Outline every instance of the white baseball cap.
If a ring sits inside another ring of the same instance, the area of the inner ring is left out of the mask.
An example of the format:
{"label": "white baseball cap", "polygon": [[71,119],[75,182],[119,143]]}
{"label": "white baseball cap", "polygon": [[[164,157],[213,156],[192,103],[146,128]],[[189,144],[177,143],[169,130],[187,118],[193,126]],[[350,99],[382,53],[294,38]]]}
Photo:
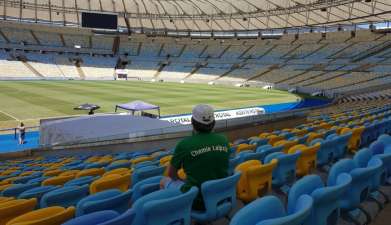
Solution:
{"label": "white baseball cap", "polygon": [[195,106],[192,111],[192,116],[194,120],[200,123],[207,125],[211,124],[215,119],[214,115],[214,111],[213,107],[210,106],[205,104],[199,104]]}

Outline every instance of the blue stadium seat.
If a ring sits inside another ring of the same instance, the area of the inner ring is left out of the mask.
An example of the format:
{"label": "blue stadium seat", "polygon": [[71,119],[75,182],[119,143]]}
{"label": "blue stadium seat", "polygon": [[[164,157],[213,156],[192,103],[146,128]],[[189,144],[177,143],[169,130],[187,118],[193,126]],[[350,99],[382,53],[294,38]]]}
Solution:
{"label": "blue stadium seat", "polygon": [[79,216],[98,211],[105,210],[113,210],[119,213],[123,213],[128,209],[130,205],[130,201],[132,193],[132,189],[126,192],[122,192],[116,189],[112,189],[103,191],[86,197],[79,201],[76,207],[76,216]]}
{"label": "blue stadium seat", "polygon": [[289,185],[293,183],[296,179],[296,163],[298,159],[301,154],[299,150],[298,152],[291,154],[285,154],[281,152],[273,153],[268,155],[265,159],[265,163],[270,163],[273,159],[277,159],[278,160],[276,169],[275,167],[273,171],[273,176],[272,185],[279,188],[285,185]]}
{"label": "blue stadium seat", "polygon": [[193,211],[191,215],[193,219],[199,222],[210,222],[221,218],[228,215],[231,211],[236,205],[236,186],[240,178],[241,174],[236,172],[234,175],[225,178],[204,182],[201,186],[201,191],[205,206],[206,211]]}
{"label": "blue stadium seat", "polygon": [[[198,188],[194,187],[184,194],[178,189],[165,189],[154,192],[146,195],[140,198],[134,203],[132,207],[135,211],[135,215],[134,222],[131,224],[137,225],[152,224],[150,225],[165,224],[169,224],[175,222],[182,221],[178,224],[183,224],[190,225],[191,215],[191,209],[192,203],[198,192]],[[163,204],[166,207],[159,207],[159,203]]]}
{"label": "blue stadium seat", "polygon": [[30,184],[15,184],[2,191],[1,196],[10,197],[16,197],[18,196],[25,191],[39,186],[39,183],[34,183]]}
{"label": "blue stadium seat", "polygon": [[29,198],[36,198],[39,204],[41,198],[44,194],[49,192],[60,188],[60,186],[55,186],[49,185],[47,186],[42,186],[33,188],[25,191],[18,196],[18,198],[28,199]]}
{"label": "blue stadium seat", "polygon": [[[68,221],[62,225],[100,225],[105,222],[113,219],[121,215],[117,212],[112,210],[104,210],[102,211],[94,212],[92,213],[77,217]],[[119,225],[119,224],[120,223],[116,224]],[[126,221],[129,222],[131,221]]]}
{"label": "blue stadium seat", "polygon": [[307,195],[303,195],[298,199],[293,211],[289,211],[286,213],[284,206],[278,198],[274,196],[267,196],[256,200],[247,205],[238,211],[231,220],[230,225],[301,225],[307,220],[310,215],[313,203],[312,197]]}
{"label": "blue stadium seat", "polygon": [[336,225],[340,214],[340,210],[339,208],[338,201],[341,196],[347,189],[352,179],[350,175],[345,173],[343,173],[338,176],[336,185],[332,186],[324,186],[323,182],[319,176],[315,175],[309,175],[304,177],[296,182],[291,188],[289,192],[288,199],[288,211],[293,210],[299,197],[304,194],[310,195],[313,199],[313,209],[309,218],[306,224],[311,225]]}
{"label": "blue stadium seat", "polygon": [[132,201],[133,202],[134,202],[141,197],[152,192],[160,189],[160,181],[162,180],[163,176],[155,176],[143,180],[135,184],[132,189],[133,190]]}
{"label": "blue stadium seat", "polygon": [[131,186],[135,185],[136,183],[141,181],[150,177],[159,176],[163,175],[165,168],[166,167],[149,166],[145,166],[147,167],[142,167],[138,169],[135,169],[132,175],[132,182]]}
{"label": "blue stadium seat", "polygon": [[79,201],[89,195],[89,188],[88,184],[83,186],[65,186],[61,188],[45,193],[42,197],[40,201],[40,207],[43,208],[53,206],[61,206],[65,208],[72,206],[76,206]]}
{"label": "blue stadium seat", "polygon": [[99,176],[82,176],[84,177],[77,178],[69,181],[64,184],[64,186],[82,186],[88,184],[88,185],[92,183],[95,180],[99,178]]}

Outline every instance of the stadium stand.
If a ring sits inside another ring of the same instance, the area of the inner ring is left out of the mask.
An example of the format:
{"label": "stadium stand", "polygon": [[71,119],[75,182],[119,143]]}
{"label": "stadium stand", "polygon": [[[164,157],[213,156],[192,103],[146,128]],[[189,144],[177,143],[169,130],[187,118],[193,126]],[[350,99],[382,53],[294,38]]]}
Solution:
{"label": "stadium stand", "polygon": [[[380,215],[386,214],[386,224],[389,220],[391,188],[391,50],[390,27],[391,3],[387,0],[245,0],[241,1],[197,0],[180,1],[158,0],[124,1],[107,0],[71,1],[15,0],[0,2],[0,80],[104,80],[119,79],[118,72],[126,73],[128,79],[201,83],[269,87],[296,92],[331,97],[334,101],[325,107],[312,108],[310,113],[301,115],[305,121],[298,125],[259,131],[257,135],[230,141],[229,177],[208,181],[184,193],[176,189],[160,189],[160,180],[167,175],[173,150],[164,148],[154,151],[132,148],[119,151],[106,149],[80,151],[65,149],[44,149],[40,151],[27,151],[4,160],[0,154],[0,225],[26,224],[106,225],[123,224],[142,225],[191,224],[206,223],[238,225],[303,225],[344,225],[349,222],[358,225],[378,225]],[[118,27],[114,29],[84,27],[83,12],[101,13],[115,17]],[[205,210],[193,210],[191,205],[199,192],[205,200]],[[183,180],[187,176],[183,167],[177,174]],[[25,138],[38,140],[38,131],[31,136]]]}
{"label": "stadium stand", "polygon": [[[231,145],[231,161],[236,163],[236,170],[242,174],[237,187],[237,197],[245,202],[252,202],[234,213],[231,224],[243,223],[244,216],[259,222],[263,220],[261,216],[257,217],[250,210],[258,210],[263,213],[272,213],[262,206],[264,201],[276,201],[278,205],[278,198],[268,196],[272,193],[282,199],[288,193],[287,213],[275,214],[275,220],[289,219],[294,224],[298,201],[310,208],[312,213],[300,213],[300,221],[312,220],[314,224],[326,224],[326,221],[335,221],[331,224],[339,224],[339,215],[347,221],[361,220],[347,213],[360,207],[365,219],[369,223],[378,212],[371,211],[369,206],[363,208],[361,204],[368,204],[367,199],[375,198],[380,210],[388,200],[387,192],[382,198],[378,194],[364,197],[360,193],[366,188],[372,192],[378,192],[381,185],[383,190],[388,178],[373,186],[365,177],[380,178],[383,172],[387,177],[389,172],[384,162],[391,157],[389,151],[391,125],[390,121],[391,111],[391,98],[383,98],[390,90],[371,94],[374,99],[365,96],[355,99],[342,99],[340,103],[313,111],[308,118],[308,122],[294,128],[278,130],[235,141]],[[51,221],[56,214],[50,213],[56,208],[62,221],[71,224],[93,224],[97,218],[103,219],[109,223],[122,217],[131,218],[151,214],[141,211],[140,205],[147,199],[152,203],[160,199],[167,199],[168,204],[179,204],[182,195],[188,205],[192,198],[186,198],[187,194],[180,194],[178,199],[170,199],[168,191],[159,191],[159,181],[164,173],[163,167],[151,166],[158,164],[166,165],[163,158],[169,157],[170,151],[159,151],[150,153],[129,152],[109,154],[87,154],[63,157],[55,156],[9,160],[0,163],[0,215],[13,207],[17,210],[18,204],[28,204],[21,201],[35,201],[36,207],[4,217],[8,225],[31,217],[40,221]],[[330,211],[324,211],[325,204],[333,204],[320,200],[327,188],[331,191],[336,188],[341,191],[330,192],[338,202],[345,190],[349,190],[350,194],[346,196],[346,204],[334,204]],[[195,212],[182,212],[181,217],[187,221],[200,218]],[[277,146],[290,140],[297,140],[289,146],[270,151],[270,144]],[[293,162],[293,174],[292,174],[283,157],[296,156]],[[130,206],[133,191],[140,189],[145,189],[135,202]],[[102,217],[104,210],[113,210],[118,213],[109,218]],[[318,186],[311,190],[298,187],[308,182]],[[70,182],[89,185],[89,196],[84,195],[88,186],[72,186]],[[363,132],[357,136],[349,130],[363,127]],[[61,193],[69,193],[73,198],[54,198]],[[357,144],[351,152],[347,147],[355,139]],[[140,174],[155,168],[157,173],[149,173],[148,177]],[[338,148],[328,145],[334,140],[339,141]],[[232,202],[227,213],[236,208],[236,203]],[[327,187],[317,183],[322,179],[327,181]],[[263,174],[264,178],[258,181],[256,174]],[[150,177],[151,183],[140,183]],[[222,216],[208,218],[212,222]],[[61,211],[60,206],[72,208]],[[307,175],[315,172],[321,176]],[[175,214],[165,219],[169,222]],[[315,158],[311,156],[311,152],[315,152]],[[366,154],[371,154],[363,161]],[[275,163],[268,168],[270,162]],[[68,216],[60,216],[63,212]],[[231,185],[235,186],[238,179]],[[375,99],[373,96],[383,96]],[[84,182],[79,179],[89,179]],[[358,204],[355,198],[360,199]],[[287,176],[282,171],[291,175]],[[345,136],[344,130],[348,130]],[[314,216],[318,214],[325,216]]]}

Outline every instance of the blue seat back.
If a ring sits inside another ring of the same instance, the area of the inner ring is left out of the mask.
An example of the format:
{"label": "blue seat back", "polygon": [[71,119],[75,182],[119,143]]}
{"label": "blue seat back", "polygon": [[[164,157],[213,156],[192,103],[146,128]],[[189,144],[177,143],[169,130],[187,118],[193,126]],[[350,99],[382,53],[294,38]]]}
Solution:
{"label": "blue seat back", "polygon": [[127,192],[122,192],[117,189],[111,189],[105,191],[99,192],[95,194],[87,196],[79,201],[76,207],[76,216],[80,216],[86,214],[97,211],[106,210],[113,210],[119,213],[123,213],[128,209],[130,205],[130,201],[132,193],[132,190],[128,190]]}
{"label": "blue seat back", "polygon": [[356,153],[353,158],[354,162],[356,163],[357,167],[367,167],[369,161],[372,157],[372,152],[367,148],[363,148],[365,149],[361,149],[357,152]]}
{"label": "blue seat back", "polygon": [[241,174],[237,171],[234,175],[224,178],[220,179],[212,180],[205,182],[201,185],[201,191],[205,206],[205,212],[201,213],[196,213],[192,216],[197,220],[206,221],[213,221],[226,216],[230,211],[236,207],[236,185],[240,178]]}
{"label": "blue seat back", "polygon": [[41,184],[37,183],[31,183],[29,184],[15,184],[2,191],[1,195],[7,197],[16,197],[18,196],[25,191],[39,186]]}
{"label": "blue seat back", "polygon": [[198,188],[193,187],[185,193],[184,193],[168,198],[156,200],[152,200],[147,202],[143,205],[143,210],[145,218],[145,225],[167,225],[176,224],[191,225],[191,211],[193,200],[197,196],[198,192]]}
{"label": "blue seat back", "polygon": [[277,197],[273,196],[267,196],[255,200],[242,208],[236,213],[234,215],[229,225],[253,225],[257,224],[261,221],[269,219],[277,218],[282,217],[286,215],[283,204],[281,202]]}
{"label": "blue seat back", "polygon": [[141,181],[135,184],[132,189],[133,189],[132,202],[134,202],[138,199],[143,196],[159,189],[160,189],[160,182],[163,178],[163,176],[154,176]]}
{"label": "blue seat back", "polygon": [[84,177],[77,178],[69,181],[64,184],[64,186],[82,186],[88,184],[88,185],[92,183],[95,180],[99,178],[99,176],[82,176]]}
{"label": "blue seat back", "polygon": [[271,219],[265,220],[257,224],[258,225],[302,225],[309,217],[312,209],[313,201],[312,197],[308,195],[301,195],[297,201],[294,211],[288,215],[284,217],[282,217]]}
{"label": "blue seat back", "polygon": [[148,178],[156,176],[160,176],[163,175],[165,168],[166,167],[159,166],[161,167],[153,166],[147,166],[135,170],[132,175],[132,188],[136,183]]}
{"label": "blue seat back", "polygon": [[33,188],[25,191],[21,193],[18,197],[19,198],[27,199],[30,198],[37,198],[38,203],[39,203],[42,196],[46,193],[60,188],[60,186],[57,186],[49,185],[47,186],[42,186]]}
{"label": "blue seat back", "polygon": [[121,215],[115,211],[111,210],[104,210],[102,211],[94,212],[89,214],[77,217],[66,222],[62,225],[100,225],[117,217]]}
{"label": "blue seat back", "polygon": [[71,206],[76,206],[79,201],[85,197],[89,195],[89,188],[88,184],[83,186],[65,186],[61,188],[45,193],[42,197],[40,201],[40,207],[43,208],[53,206],[61,206],[65,208],[67,208]]}
{"label": "blue seat back", "polygon": [[268,163],[272,161],[272,159],[277,159],[278,161],[277,166],[273,171],[273,185],[278,186],[280,186],[290,184],[294,182],[296,178],[296,164],[297,160],[301,154],[300,150],[298,152],[291,154],[285,154],[280,152],[276,153],[269,154],[265,159],[265,163]]}

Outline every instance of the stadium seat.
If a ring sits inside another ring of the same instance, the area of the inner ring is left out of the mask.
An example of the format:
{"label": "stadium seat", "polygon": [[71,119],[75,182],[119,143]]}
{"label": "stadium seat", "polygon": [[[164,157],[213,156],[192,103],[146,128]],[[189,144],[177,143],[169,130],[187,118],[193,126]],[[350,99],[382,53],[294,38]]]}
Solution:
{"label": "stadium seat", "polygon": [[293,154],[285,154],[281,152],[276,152],[278,153],[273,153],[268,155],[265,159],[265,163],[270,163],[273,159],[277,159],[277,165],[274,169],[273,172],[273,176],[272,185],[279,188],[285,185],[289,185],[293,183],[296,179],[296,164],[298,159],[301,154],[302,153],[298,152]]}
{"label": "stadium seat", "polygon": [[64,171],[59,169],[55,169],[53,170],[45,170],[43,176],[52,177],[52,176],[56,176],[64,172]]}
{"label": "stadium seat", "polygon": [[282,151],[285,153],[288,153],[288,151],[291,147],[296,145],[298,144],[298,140],[282,140],[275,142],[273,146],[274,147],[282,146],[283,147]]}
{"label": "stadium seat", "polygon": [[[359,168],[356,164],[353,159],[344,159],[340,160],[332,166],[329,172],[328,180],[327,182],[328,186],[333,186],[337,184],[338,176],[343,173],[347,173],[351,175],[352,181],[347,190],[344,192],[339,201],[342,212],[348,212],[354,210],[359,209],[365,214],[367,223],[370,223],[371,219],[370,215],[359,207],[361,203],[367,199],[369,194],[370,188],[370,182],[371,178],[375,175],[377,167],[373,167]],[[356,219],[352,217],[349,213],[345,214],[348,215],[353,222]]]}
{"label": "stadium seat", "polygon": [[85,197],[89,195],[88,189],[88,185],[83,185],[85,186],[65,186],[61,188],[45,193],[41,198],[40,203],[40,208],[44,208],[52,206],[60,206],[65,207],[76,206],[79,201]]}
{"label": "stadium seat", "polygon": [[203,198],[205,207],[205,211],[192,210],[191,216],[194,220],[202,223],[211,222],[226,216],[236,207],[236,187],[242,173],[236,172],[235,174],[225,178],[207,181],[202,184],[200,192]]}
{"label": "stadium seat", "polygon": [[38,183],[34,183],[32,184],[14,184],[10,186],[2,191],[1,195],[7,197],[16,197],[22,193],[23,192],[27,190],[29,190],[35,187],[38,187],[39,185]]}
{"label": "stadium seat", "polygon": [[133,224],[149,224],[153,225],[164,224],[170,224],[174,222],[180,222],[181,224],[185,224],[190,225],[191,217],[191,209],[192,203],[198,192],[198,188],[194,187],[187,192],[183,193],[177,189],[165,189],[154,192],[146,195],[140,198],[133,204],[132,208],[135,212],[135,216]]}
{"label": "stadium seat", "polygon": [[131,160],[132,165],[135,165],[142,162],[148,161],[152,161],[154,160],[153,157],[149,156],[141,156],[136,158],[135,158]]}
{"label": "stadium seat", "polygon": [[277,164],[277,160],[272,160],[270,163],[262,165],[260,161],[256,160],[251,160],[245,162],[238,165],[235,170],[240,172],[241,176],[236,188],[238,198],[244,202],[249,202],[253,200],[266,194],[271,191],[272,181],[272,173]]}
{"label": "stadium seat", "polygon": [[37,202],[38,201],[34,198],[30,199],[20,199],[12,200],[0,203],[0,223],[1,225],[5,225],[8,221],[16,217],[24,214],[31,211],[36,207]]}
{"label": "stadium seat", "polygon": [[99,178],[99,176],[84,176],[82,177],[76,178],[65,183],[64,186],[82,186],[88,184],[88,185],[94,181],[95,180]]}
{"label": "stadium seat", "polygon": [[134,185],[132,189],[133,191],[131,202],[134,202],[141,197],[147,194],[151,193],[160,189],[160,182],[163,178],[163,176],[154,176],[149,178],[148,178],[141,181]]}
{"label": "stadium seat", "polygon": [[59,186],[49,186],[51,185],[47,186],[36,187],[25,191],[18,196],[18,198],[23,198],[25,199],[30,198],[36,198],[38,202],[39,203],[42,196],[46,193],[57,189],[61,187]]}
{"label": "stadium seat", "polygon": [[289,211],[286,213],[284,206],[278,198],[274,196],[267,196],[256,200],[247,205],[238,211],[233,217],[229,225],[297,225],[301,225],[307,220],[310,215],[312,209],[313,201],[311,197],[307,195],[302,195],[298,200],[295,207],[293,211]]}
{"label": "stadium seat", "polygon": [[270,135],[266,138],[268,139],[268,144],[272,145],[273,147],[275,143],[279,141],[284,139],[284,137],[276,135]]}
{"label": "stadium seat", "polygon": [[111,174],[102,177],[92,182],[90,186],[90,194],[94,194],[98,192],[110,189],[117,189],[123,192],[127,191],[129,189],[130,181],[130,174],[127,175]]}
{"label": "stadium seat", "polygon": [[44,186],[51,185],[58,185],[62,186],[63,185],[69,181],[73,179],[74,179],[75,175],[71,174],[72,175],[60,175],[52,177],[49,178],[44,180],[41,184]]}
{"label": "stadium seat", "polygon": [[312,146],[298,145],[296,145],[290,148],[288,152],[289,154],[293,154],[299,151],[301,152],[301,153],[297,161],[297,167],[296,174],[299,176],[303,176],[309,174],[316,169],[317,161],[317,152],[320,146],[320,144],[316,144]]}
{"label": "stadium seat", "polygon": [[70,207],[66,209],[62,207],[56,206],[52,206],[54,207],[50,207],[29,212],[25,214],[19,216],[11,220],[6,224],[9,225],[59,225],[69,220],[73,217],[75,212],[75,208],[74,207]]}
{"label": "stadium seat", "polygon": [[[109,221],[121,215],[115,211],[111,210],[102,210],[104,211],[99,211],[91,213],[81,216],[77,217],[66,222],[62,225],[100,225],[105,224],[105,222]],[[131,224],[131,221],[127,220],[126,223],[117,223],[118,225],[121,224]]]}
{"label": "stadium seat", "polygon": [[358,127],[356,128],[351,129],[347,128],[343,128],[341,132],[341,134],[352,133],[352,135],[348,143],[348,149],[352,152],[356,152],[361,144],[361,135],[365,128],[366,127]]}
{"label": "stadium seat", "polygon": [[150,166],[146,166],[138,169],[135,169],[132,175],[131,180],[132,181],[131,184],[132,187],[139,182],[150,177],[163,175],[165,168],[165,167]]}
{"label": "stadium seat", "polygon": [[243,151],[251,151],[255,150],[256,146],[257,145],[250,145],[246,143],[241,143],[243,144],[239,144],[236,148],[236,153],[239,153]]}
{"label": "stadium seat", "polygon": [[128,209],[130,205],[130,201],[132,194],[132,190],[128,190],[127,192],[122,192],[116,189],[111,189],[93,194],[86,197],[79,201],[76,208],[76,216],[79,216],[98,211],[103,210],[113,210],[119,213],[123,213]]}
{"label": "stadium seat", "polygon": [[308,220],[305,224],[318,225],[335,225],[337,224],[340,213],[338,202],[342,195],[347,189],[350,184],[352,179],[350,175],[345,173],[341,173],[337,178],[337,184],[333,186],[324,186],[324,185],[320,177],[316,175],[310,175],[306,176],[299,180],[293,185],[289,191],[288,200],[288,211],[293,210],[299,197],[305,194],[310,195],[313,199],[313,208],[311,212],[311,215]]}
{"label": "stadium seat", "polygon": [[120,168],[130,168],[131,164],[131,162],[127,160],[123,160],[125,161],[116,161],[112,163],[106,167],[106,171],[109,171]]}
{"label": "stadium seat", "polygon": [[83,170],[76,174],[75,178],[79,178],[85,176],[102,176],[105,172],[106,171],[102,168],[90,168],[92,169],[87,169]]}

